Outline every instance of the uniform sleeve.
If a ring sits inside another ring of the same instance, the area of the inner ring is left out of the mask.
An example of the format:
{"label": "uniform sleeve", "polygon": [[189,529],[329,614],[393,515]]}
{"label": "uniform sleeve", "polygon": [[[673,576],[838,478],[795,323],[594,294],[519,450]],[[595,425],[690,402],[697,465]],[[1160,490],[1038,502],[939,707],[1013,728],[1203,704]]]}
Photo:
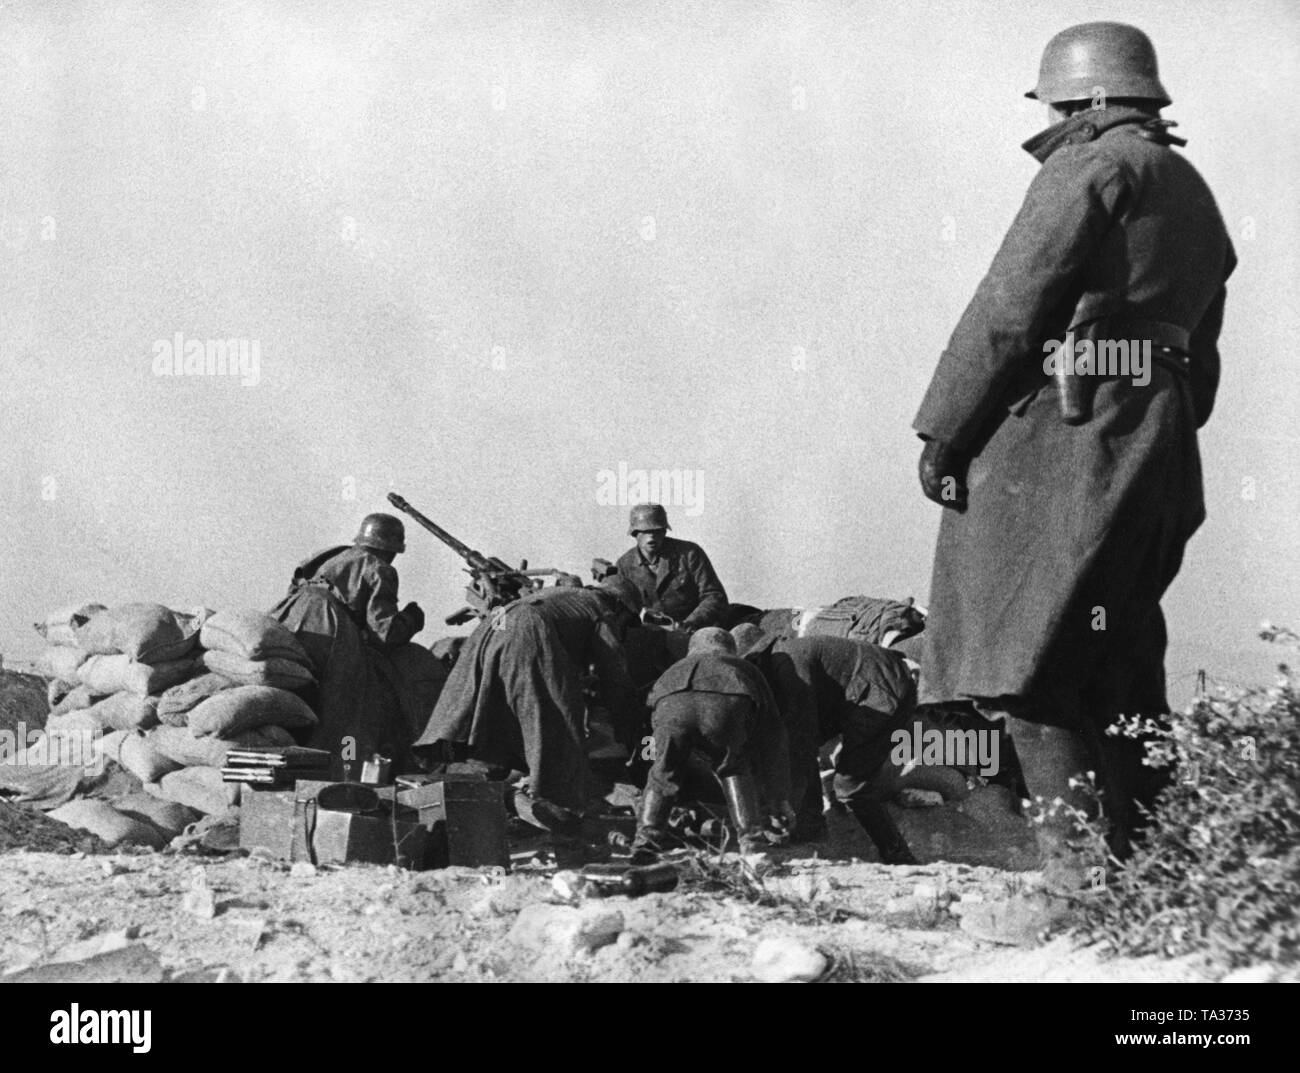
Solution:
{"label": "uniform sleeve", "polygon": [[773,808],[784,802],[792,802],[791,757],[785,724],[771,689],[761,674],[755,673],[752,693],[757,709],[756,723],[753,737],[756,774],[762,786],[767,803]]}
{"label": "uniform sleeve", "polygon": [[639,708],[636,702],[636,692],[629,673],[621,642],[615,629],[609,622],[603,620],[598,622],[593,634],[591,657],[598,683],[598,687],[602,703],[614,713],[615,719],[632,720],[639,714]]}
{"label": "uniform sleeve", "polygon": [[967,447],[1003,400],[1007,388],[1028,361],[1041,365],[1048,321],[1107,230],[1125,185],[1120,166],[1091,144],[1062,146],[1042,165],[991,266],[961,318],[939,362],[912,427],[924,438],[940,440],[961,448]]}
{"label": "uniform sleeve", "polygon": [[794,663],[788,656],[777,653],[772,655],[770,663],[776,698],[783,724],[787,733],[792,796],[790,800],[797,808],[808,790],[808,780],[816,775],[819,769],[818,758],[820,744],[817,740],[818,714],[814,687],[800,675]]}
{"label": "uniform sleeve", "polygon": [[[1216,296],[1191,335],[1189,346],[1190,358],[1189,371],[1197,428],[1203,427],[1212,413],[1220,377],[1220,360],[1218,341],[1222,326],[1226,300],[1226,286],[1221,285]],[[1225,282],[1235,268],[1237,261],[1235,253],[1229,244],[1224,276]]]}
{"label": "uniform sleeve", "polygon": [[398,574],[390,564],[380,563],[370,578],[370,593],[366,611],[367,624],[375,640],[385,648],[392,648],[409,642],[416,632],[413,622],[398,610]]}
{"label": "uniform sleeve", "polygon": [[698,547],[690,551],[687,564],[700,596],[697,606],[683,621],[682,625],[692,629],[717,624],[726,611],[728,604],[726,592],[706,553]]}

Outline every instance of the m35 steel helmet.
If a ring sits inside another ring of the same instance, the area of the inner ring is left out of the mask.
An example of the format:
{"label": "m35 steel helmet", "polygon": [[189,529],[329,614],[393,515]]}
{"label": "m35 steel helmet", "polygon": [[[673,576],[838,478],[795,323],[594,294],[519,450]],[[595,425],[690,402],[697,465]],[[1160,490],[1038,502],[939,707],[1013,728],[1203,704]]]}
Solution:
{"label": "m35 steel helmet", "polygon": [[639,531],[656,530],[666,530],[670,529],[665,509],[662,505],[648,503],[635,505],[631,510],[629,520],[629,535],[635,536]]}
{"label": "m35 steel helmet", "polygon": [[400,519],[386,513],[372,513],[365,517],[354,540],[354,544],[371,549],[399,553],[405,551],[404,526]]}
{"label": "m35 steel helmet", "polygon": [[1037,85],[1025,96],[1050,104],[1103,98],[1141,98],[1168,105],[1171,101],[1159,78],[1155,49],[1146,34],[1135,26],[1114,22],[1093,22],[1073,26],[1057,34],[1048,42],[1042,57]]}
{"label": "m35 steel helmet", "polygon": [[687,653],[693,654],[701,652],[716,652],[724,654],[733,655],[737,654],[737,640],[730,632],[719,627],[702,627],[691,636]]}

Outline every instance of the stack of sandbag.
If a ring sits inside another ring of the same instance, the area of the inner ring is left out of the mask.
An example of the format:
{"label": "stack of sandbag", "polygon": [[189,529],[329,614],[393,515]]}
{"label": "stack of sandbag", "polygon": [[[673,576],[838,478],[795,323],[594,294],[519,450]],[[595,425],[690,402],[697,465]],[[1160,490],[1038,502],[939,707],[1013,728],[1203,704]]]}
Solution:
{"label": "stack of sandbag", "polygon": [[231,748],[294,745],[293,730],[306,731],[318,724],[316,715],[303,699],[286,690],[268,686],[229,685],[204,695],[186,713],[186,725],[160,725],[130,734],[121,741],[118,762],[142,780],[148,793],[211,814],[220,814],[239,802],[240,785],[223,782],[221,771]]}
{"label": "stack of sandbag", "polygon": [[300,689],[314,682],[307,653],[292,631],[266,614],[255,611],[231,611],[216,613],[203,624],[200,641],[203,650],[203,663],[208,670],[246,686],[261,686],[292,690]]}
{"label": "stack of sandbag", "polygon": [[294,692],[314,682],[307,655],[295,635],[276,620],[258,611],[228,611],[215,613],[203,623],[200,636],[202,673],[164,691],[157,705],[157,726],[124,743],[122,764],[145,781],[147,791],[208,813],[220,813],[238,802],[239,785],[222,782],[221,772],[231,747],[294,745],[293,731],[308,733],[318,722],[310,706]]}
{"label": "stack of sandbag", "polygon": [[58,706],[67,694],[80,686],[76,671],[89,655],[78,643],[76,630],[87,623],[93,615],[107,609],[100,603],[84,603],[67,606],[52,612],[42,621],[34,624],[35,629],[45,641],[47,646],[38,661],[38,669],[49,679],[48,696],[51,708]]}
{"label": "stack of sandbag", "polygon": [[108,731],[144,728],[157,724],[158,694],[193,675],[198,666],[197,651],[202,623],[212,613],[200,608],[193,612],[176,612],[159,604],[135,603],[110,608],[92,604],[56,612],[37,627],[51,644],[41,662],[51,678],[51,715],[45,730],[53,735],[88,734],[95,738]]}
{"label": "stack of sandbag", "polygon": [[[318,722],[309,705],[293,691],[314,683],[307,654],[291,631],[260,611],[175,612],[156,604],[130,604],[110,609],[94,604],[61,610],[38,627],[50,643],[44,668],[61,686],[51,690],[50,732],[96,741],[96,753],[139,778],[147,794],[137,794],[136,808],[120,808],[125,820],[113,820],[105,803],[67,813],[68,821],[110,840],[146,841],[130,822],[149,823],[170,837],[175,820],[200,814],[222,814],[238,802],[240,785],[223,782],[221,771],[231,748],[291,746],[296,742],[290,731],[309,732]],[[158,807],[141,805],[145,796]]]}

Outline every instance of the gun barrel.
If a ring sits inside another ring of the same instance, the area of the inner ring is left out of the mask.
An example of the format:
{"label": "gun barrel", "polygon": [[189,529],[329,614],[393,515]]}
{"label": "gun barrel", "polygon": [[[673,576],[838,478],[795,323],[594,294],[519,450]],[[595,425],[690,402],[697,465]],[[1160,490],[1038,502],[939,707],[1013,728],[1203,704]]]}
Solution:
{"label": "gun barrel", "polygon": [[401,512],[405,513],[476,568],[482,564],[483,556],[453,536],[410,505],[402,496],[390,492],[387,496],[390,503]]}

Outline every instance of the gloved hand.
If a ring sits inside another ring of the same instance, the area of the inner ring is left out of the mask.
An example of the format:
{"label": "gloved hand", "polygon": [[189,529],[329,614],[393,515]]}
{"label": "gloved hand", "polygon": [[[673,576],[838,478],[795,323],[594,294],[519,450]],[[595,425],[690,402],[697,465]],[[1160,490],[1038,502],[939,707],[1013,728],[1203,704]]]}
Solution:
{"label": "gloved hand", "polygon": [[931,439],[926,441],[919,461],[919,476],[922,489],[926,497],[941,506],[961,510],[967,505],[967,489],[963,478],[967,460],[962,453],[943,441]]}
{"label": "gloved hand", "polygon": [[423,611],[416,602],[412,601],[407,604],[402,613],[404,617],[411,621],[414,627],[413,633],[418,633],[424,628],[425,622],[425,616]]}

